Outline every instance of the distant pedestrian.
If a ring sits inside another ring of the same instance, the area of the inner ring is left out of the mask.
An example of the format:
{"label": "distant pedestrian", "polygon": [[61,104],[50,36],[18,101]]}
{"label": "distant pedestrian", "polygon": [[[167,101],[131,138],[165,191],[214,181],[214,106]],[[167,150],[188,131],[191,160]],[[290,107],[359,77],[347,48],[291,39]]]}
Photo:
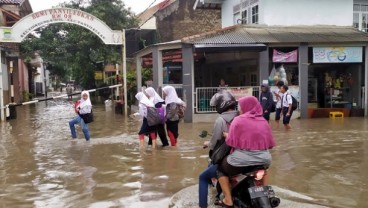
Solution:
{"label": "distant pedestrian", "polygon": [[77,137],[75,126],[76,124],[80,124],[85,137],[86,141],[89,141],[90,139],[90,134],[88,124],[85,123],[81,116],[82,115],[87,114],[92,112],[92,106],[90,98],[89,93],[88,91],[83,91],[81,94],[82,99],[81,97],[80,101],[75,104],[75,111],[78,115],[70,121],[69,122],[69,126],[71,131],[71,135],[73,139],[76,139]]}
{"label": "distant pedestrian", "polygon": [[259,101],[262,107],[263,111],[263,116],[268,122],[270,119],[270,115],[272,107],[274,103],[273,97],[271,92],[270,91],[269,87],[267,84],[263,84],[262,86],[261,84],[261,92],[260,96]]}
{"label": "distant pedestrian", "polygon": [[225,81],[224,79],[220,79],[220,82],[219,87],[228,87],[228,86]]}
{"label": "distant pedestrian", "polygon": [[[156,108],[161,108],[165,102],[158,94],[153,87],[149,87],[145,89],[145,93],[147,94],[149,99],[153,102]],[[163,147],[168,146],[169,146],[168,140],[166,135],[165,126],[164,124],[160,124],[158,125],[157,126],[157,132],[160,138]],[[153,143],[152,142],[152,139],[150,138],[149,144]]]}
{"label": "distant pedestrian", "polygon": [[72,87],[68,84],[66,88],[66,90],[68,97],[69,100],[72,100],[73,87]]}
{"label": "distant pedestrian", "polygon": [[293,112],[292,107],[292,103],[293,101],[291,95],[287,92],[288,90],[288,86],[284,85],[283,85],[280,90],[283,94],[282,99],[282,104],[283,122],[284,126],[287,130],[291,129],[290,122],[291,117]]}
{"label": "distant pedestrian", "polygon": [[179,135],[178,128],[179,120],[178,109],[178,105],[183,105],[184,103],[177,95],[175,88],[171,86],[166,86],[164,87],[163,88],[163,93],[165,98],[166,108],[166,122],[167,132],[170,139],[171,145],[172,146],[176,146],[177,144],[177,139]]}
{"label": "distant pedestrian", "polygon": [[281,103],[283,94],[280,89],[284,84],[284,82],[282,81],[277,81],[276,86],[278,87],[278,91],[274,92],[273,92],[275,96],[277,101],[276,105],[275,114],[275,123],[277,128],[279,127],[279,123],[281,118],[282,112],[282,105]]}
{"label": "distant pedestrian", "polygon": [[141,128],[138,134],[139,135],[140,143],[140,148],[143,148],[144,146],[144,137],[145,135],[149,135],[152,139],[152,148],[155,149],[156,147],[156,136],[157,126],[150,126],[148,125],[147,116],[147,107],[154,107],[154,106],[153,102],[149,100],[143,92],[138,92],[135,97],[139,102],[139,113],[143,118],[143,122],[141,126]]}

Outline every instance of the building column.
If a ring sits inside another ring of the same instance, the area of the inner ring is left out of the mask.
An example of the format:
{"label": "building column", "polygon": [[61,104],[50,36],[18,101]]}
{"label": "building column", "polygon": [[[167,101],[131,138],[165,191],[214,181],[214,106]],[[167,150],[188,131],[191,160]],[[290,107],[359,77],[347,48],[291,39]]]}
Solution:
{"label": "building column", "polygon": [[136,74],[137,88],[138,93],[141,89],[142,85],[142,58],[141,56],[137,56],[136,59]]}
{"label": "building column", "polygon": [[153,83],[152,82],[153,86],[152,87],[158,92],[159,87],[161,87],[163,82],[163,75],[162,70],[163,66],[162,57],[162,51],[160,51],[158,46],[157,46],[153,48],[152,56],[153,62]]}
{"label": "building column", "polygon": [[269,69],[270,64],[269,55],[269,47],[266,47],[268,48],[264,51],[259,52],[259,80],[260,80],[259,84],[262,84],[263,82],[263,80],[268,80],[270,72]]}
{"label": "building column", "polygon": [[298,50],[299,62],[298,66],[299,70],[299,89],[300,101],[299,105],[300,109],[300,114],[301,118],[308,118],[308,70],[309,66],[308,59],[308,45],[306,44],[301,44]]}
{"label": "building column", "polygon": [[0,111],[1,121],[5,121],[5,113],[4,104],[3,87],[3,73],[1,59],[2,61],[2,50],[0,47]]}
{"label": "building column", "polygon": [[367,90],[368,86],[368,45],[366,46],[365,47],[365,68],[364,72],[365,76],[364,91],[364,106],[362,106],[364,109],[364,116],[368,116],[368,88]]}
{"label": "building column", "polygon": [[183,98],[187,105],[187,106],[184,117],[184,121],[189,123],[193,122],[194,104],[194,93],[193,95],[194,89],[194,66],[193,49],[192,45],[183,45],[182,48],[183,60],[182,64],[183,84]]}

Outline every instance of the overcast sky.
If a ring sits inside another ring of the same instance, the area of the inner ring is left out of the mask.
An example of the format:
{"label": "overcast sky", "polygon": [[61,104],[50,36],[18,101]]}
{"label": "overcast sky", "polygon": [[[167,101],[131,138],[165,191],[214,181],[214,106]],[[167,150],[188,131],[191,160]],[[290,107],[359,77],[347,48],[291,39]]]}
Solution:
{"label": "overcast sky", "polygon": [[[156,2],[153,4],[156,4],[164,0],[123,0],[123,1],[127,7],[131,7],[132,11],[136,13],[137,14],[143,11],[153,2]],[[62,2],[69,1],[67,0],[29,0],[30,3],[34,12],[46,9],[52,8],[52,6],[55,6]]]}

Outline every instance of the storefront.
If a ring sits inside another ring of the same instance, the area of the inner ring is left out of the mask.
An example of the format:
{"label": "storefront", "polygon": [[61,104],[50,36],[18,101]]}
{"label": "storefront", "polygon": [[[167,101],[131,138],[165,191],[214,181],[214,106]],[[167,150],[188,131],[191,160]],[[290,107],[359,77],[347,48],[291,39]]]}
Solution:
{"label": "storefront", "polygon": [[[333,26],[323,27],[316,26],[280,27],[255,26],[236,26],[219,31],[188,37],[178,41],[159,44],[147,48],[137,53],[137,82],[140,87],[141,68],[148,53],[152,57],[153,77],[153,87],[158,88],[169,82],[172,76],[172,83],[180,82],[178,78],[181,72],[183,96],[187,103],[186,121],[191,122],[196,120],[195,114],[201,100],[198,96],[198,88],[209,88],[218,87],[220,79],[224,78],[228,86],[258,86],[262,83],[267,82],[276,90],[275,83],[279,80],[283,80],[299,103],[300,118],[328,117],[328,111],[343,111],[345,116],[350,116],[358,111],[360,115],[368,115],[367,103],[368,93],[363,87],[368,85],[368,50],[367,46],[368,35],[353,28]],[[181,66],[167,65],[163,58],[167,49],[181,50]]]}
{"label": "storefront", "polygon": [[[364,80],[363,47],[309,47],[310,63],[308,74],[308,107],[312,109],[315,108],[329,108],[333,109],[338,108],[342,108],[348,111],[357,112],[358,110],[363,108],[363,96],[362,89],[364,85]],[[360,112],[354,114],[363,116],[363,111],[361,109]]]}

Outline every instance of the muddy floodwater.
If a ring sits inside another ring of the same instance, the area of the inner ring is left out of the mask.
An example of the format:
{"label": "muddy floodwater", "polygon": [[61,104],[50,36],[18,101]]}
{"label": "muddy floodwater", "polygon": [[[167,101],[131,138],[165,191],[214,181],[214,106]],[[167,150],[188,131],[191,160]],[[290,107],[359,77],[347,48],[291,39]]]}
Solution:
{"label": "muddy floodwater", "polygon": [[[95,121],[90,124],[91,142],[86,142],[79,127],[77,140],[71,141],[68,122],[74,115],[71,104],[63,100],[34,105],[17,107],[17,120],[0,123],[1,136],[0,141],[0,207],[125,207],[129,208],[152,207],[167,207],[175,194],[198,183],[198,175],[207,166],[207,150],[202,149],[203,140],[198,136],[202,130],[211,131],[213,123],[180,124],[179,146],[175,148],[161,148],[159,143],[157,150],[146,149],[139,151],[137,133],[140,126],[139,120],[117,114],[103,105],[94,105]],[[272,150],[273,162],[269,171],[271,184],[275,186],[285,201],[304,203],[308,207],[318,206],[337,207],[368,207],[368,119],[362,118],[292,120],[292,131],[286,131],[282,128],[273,129],[278,146]],[[193,204],[198,203],[197,197],[191,197]],[[287,202],[279,206],[286,207]]]}

